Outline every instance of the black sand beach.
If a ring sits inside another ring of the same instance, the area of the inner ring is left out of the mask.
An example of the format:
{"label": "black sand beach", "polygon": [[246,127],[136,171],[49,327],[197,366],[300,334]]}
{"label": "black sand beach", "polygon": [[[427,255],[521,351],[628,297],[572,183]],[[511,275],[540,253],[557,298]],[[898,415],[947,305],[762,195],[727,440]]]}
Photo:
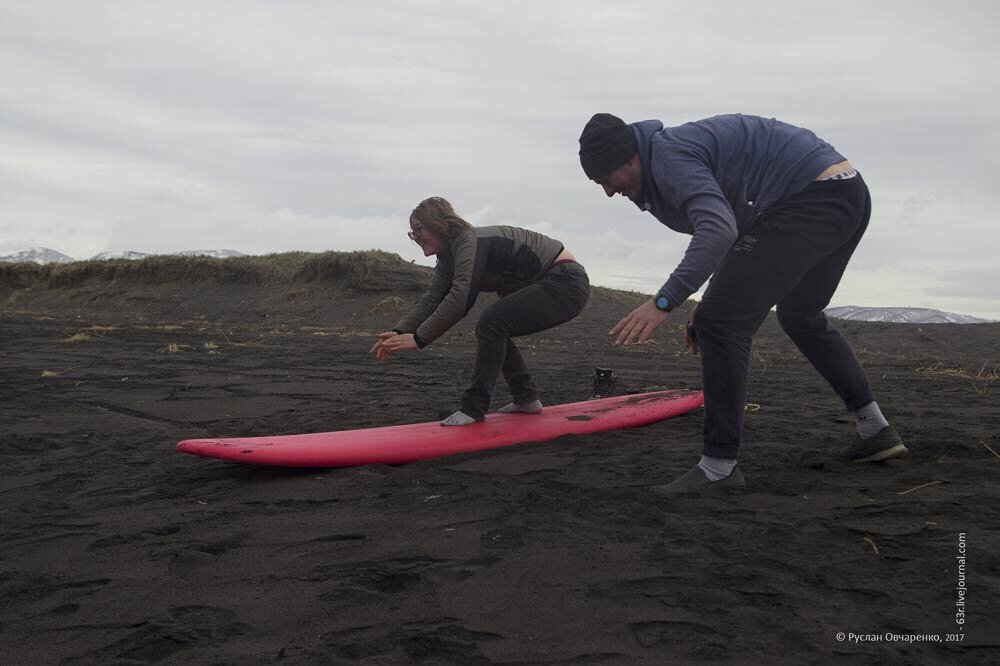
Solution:
{"label": "black sand beach", "polygon": [[[742,467],[750,485],[742,496],[664,499],[647,491],[690,468],[700,452],[701,412],[632,430],[535,443],[399,466],[299,470],[248,466],[181,455],[173,447],[184,438],[316,432],[429,421],[454,408],[470,369],[476,310],[441,343],[379,365],[367,352],[374,333],[386,329],[426,281],[428,271],[383,254],[284,257],[266,265],[247,260],[147,260],[131,266],[119,261],[48,270],[14,266],[0,269],[0,661],[5,664],[945,664],[994,664],[1000,662],[1000,325],[839,324],[870,373],[881,407],[912,449],[908,458],[860,466],[836,457],[853,436],[853,419],[770,319],[755,343]],[[522,341],[547,405],[587,399],[594,366],[615,368],[620,390],[698,387],[700,361],[684,351],[679,310],[648,346],[615,349],[606,333],[637,296],[597,289],[584,313],[572,323]],[[960,584],[965,591],[965,625],[955,623]],[[914,641],[933,633],[942,643]],[[509,396],[501,388],[494,409]]]}

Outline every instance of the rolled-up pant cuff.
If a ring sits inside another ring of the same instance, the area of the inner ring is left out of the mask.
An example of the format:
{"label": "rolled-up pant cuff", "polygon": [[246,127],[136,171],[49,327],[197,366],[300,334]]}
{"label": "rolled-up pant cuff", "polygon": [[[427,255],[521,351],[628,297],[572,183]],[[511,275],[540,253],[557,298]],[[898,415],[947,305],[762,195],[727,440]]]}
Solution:
{"label": "rolled-up pant cuff", "polygon": [[486,410],[471,404],[463,400],[461,403],[460,410],[461,411],[468,416],[479,421],[483,420],[485,418]]}
{"label": "rolled-up pant cuff", "polygon": [[739,444],[727,444],[705,441],[703,445],[702,454],[709,457],[734,460],[738,458]]}

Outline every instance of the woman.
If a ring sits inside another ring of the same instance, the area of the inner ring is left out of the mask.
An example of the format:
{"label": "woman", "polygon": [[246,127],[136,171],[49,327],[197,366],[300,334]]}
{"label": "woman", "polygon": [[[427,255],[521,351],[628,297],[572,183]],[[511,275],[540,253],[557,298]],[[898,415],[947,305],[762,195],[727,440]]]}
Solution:
{"label": "woman", "polygon": [[470,311],[481,291],[498,291],[500,299],[485,309],[476,327],[477,351],[470,384],[462,396],[460,408],[441,423],[446,426],[466,425],[485,420],[498,374],[502,371],[514,400],[499,411],[536,414],[543,410],[537,391],[513,338],[546,330],[574,318],[584,308],[590,292],[587,272],[559,242],[533,231],[509,226],[474,227],[456,214],[450,202],[437,196],[422,201],[411,213],[409,237],[421,247],[425,256],[437,255],[437,263],[429,286],[421,298],[390,332],[380,333],[371,351],[382,361],[395,352],[422,348],[436,340]]}

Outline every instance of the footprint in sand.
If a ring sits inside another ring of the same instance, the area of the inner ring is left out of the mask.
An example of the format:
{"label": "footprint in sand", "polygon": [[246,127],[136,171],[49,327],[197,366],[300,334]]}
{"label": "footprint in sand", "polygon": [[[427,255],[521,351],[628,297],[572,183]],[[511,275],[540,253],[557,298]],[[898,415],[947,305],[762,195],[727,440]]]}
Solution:
{"label": "footprint in sand", "polygon": [[252,627],[236,620],[234,611],[223,608],[197,606],[173,607],[166,612],[143,621],[137,628],[118,640],[87,655],[98,663],[106,663],[127,660],[131,662],[155,662],[187,649],[213,647],[252,632]]}
{"label": "footprint in sand", "polygon": [[217,556],[203,551],[193,550],[187,550],[176,553],[170,560],[168,566],[168,575],[175,577],[183,577],[203,568],[213,565],[217,560]]}

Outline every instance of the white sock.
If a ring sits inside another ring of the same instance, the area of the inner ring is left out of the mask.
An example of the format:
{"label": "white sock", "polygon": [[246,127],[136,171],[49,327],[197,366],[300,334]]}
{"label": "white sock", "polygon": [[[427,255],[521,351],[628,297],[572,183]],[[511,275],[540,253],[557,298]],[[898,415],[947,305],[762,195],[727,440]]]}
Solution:
{"label": "white sock", "polygon": [[868,439],[874,437],[885,427],[889,425],[887,421],[881,412],[876,402],[874,401],[854,412],[856,419],[856,426],[858,434],[862,439]]}
{"label": "white sock", "polygon": [[727,459],[711,457],[703,455],[700,460],[698,466],[710,481],[718,481],[727,477],[731,474],[737,463],[737,459]]}
{"label": "white sock", "polygon": [[441,426],[462,426],[476,423],[476,420],[472,417],[459,410],[450,415],[447,419],[441,421]]}
{"label": "white sock", "polygon": [[508,404],[498,410],[499,413],[514,413],[537,414],[541,412],[543,408],[542,403],[537,399],[534,401],[522,404],[510,403]]}

